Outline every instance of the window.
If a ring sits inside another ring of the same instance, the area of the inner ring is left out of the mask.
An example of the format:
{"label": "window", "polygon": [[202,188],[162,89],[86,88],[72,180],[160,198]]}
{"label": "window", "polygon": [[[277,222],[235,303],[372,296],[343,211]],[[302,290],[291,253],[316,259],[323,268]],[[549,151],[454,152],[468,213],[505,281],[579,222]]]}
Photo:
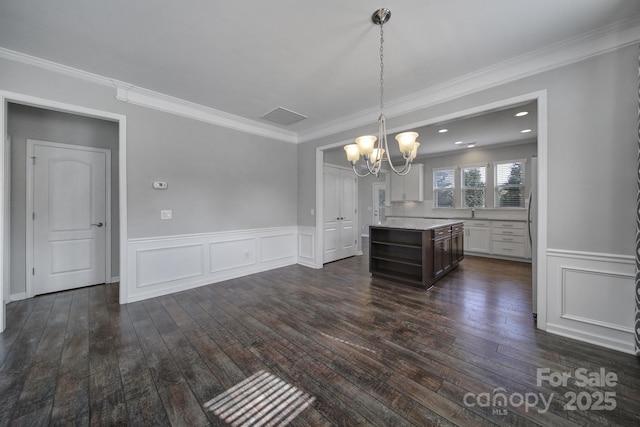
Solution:
{"label": "window", "polygon": [[495,207],[500,208],[524,208],[525,194],[525,160],[513,160],[515,161],[497,162],[494,164],[495,174]]}
{"label": "window", "polygon": [[455,176],[455,168],[434,169],[433,173],[434,203],[434,207],[445,207],[454,208]]}
{"label": "window", "polygon": [[485,207],[485,202],[486,198],[485,194],[486,184],[486,165],[474,165],[470,166],[465,166],[461,167],[461,179],[462,207],[466,208]]}

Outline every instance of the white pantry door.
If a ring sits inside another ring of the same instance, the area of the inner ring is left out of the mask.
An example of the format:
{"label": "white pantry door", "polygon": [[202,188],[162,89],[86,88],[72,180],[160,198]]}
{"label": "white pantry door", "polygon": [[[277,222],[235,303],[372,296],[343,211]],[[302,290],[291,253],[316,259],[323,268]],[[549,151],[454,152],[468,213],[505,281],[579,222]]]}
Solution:
{"label": "white pantry door", "polygon": [[324,224],[323,231],[324,235],[323,239],[324,249],[323,262],[326,263],[351,256],[356,255],[356,223],[355,218],[357,198],[355,174],[351,171],[325,165],[323,175],[324,203],[323,218]]}
{"label": "white pantry door", "polygon": [[106,282],[107,216],[107,167],[110,151],[62,144],[29,141],[32,159],[33,231],[33,257],[32,286],[34,295],[70,289]]}

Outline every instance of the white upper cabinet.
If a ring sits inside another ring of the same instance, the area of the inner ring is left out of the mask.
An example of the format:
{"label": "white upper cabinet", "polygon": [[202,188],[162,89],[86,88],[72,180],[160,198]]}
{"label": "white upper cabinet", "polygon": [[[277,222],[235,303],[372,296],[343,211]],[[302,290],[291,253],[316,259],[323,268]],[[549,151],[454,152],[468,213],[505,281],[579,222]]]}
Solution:
{"label": "white upper cabinet", "polygon": [[424,201],[424,164],[413,164],[408,174],[403,176],[400,176],[394,173],[391,173],[391,201]]}

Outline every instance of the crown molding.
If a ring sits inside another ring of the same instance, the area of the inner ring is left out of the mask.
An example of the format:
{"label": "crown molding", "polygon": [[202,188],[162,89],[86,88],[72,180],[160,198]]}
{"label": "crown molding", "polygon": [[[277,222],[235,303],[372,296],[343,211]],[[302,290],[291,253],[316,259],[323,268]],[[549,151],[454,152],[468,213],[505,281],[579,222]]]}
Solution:
{"label": "crown molding", "polygon": [[193,119],[244,132],[269,138],[289,143],[298,143],[298,138],[296,133],[258,122],[178,98],[135,86],[120,83],[116,83],[116,99],[126,102]]}
{"label": "crown molding", "polygon": [[0,47],[0,58],[2,58],[38,67],[50,71],[61,74],[80,79],[101,85],[113,87],[114,80],[97,74],[92,73],[68,66],[44,59],[8,49]]}
{"label": "crown molding", "polygon": [[[640,42],[640,15],[635,15],[576,37],[521,55],[480,70],[406,96],[385,102],[385,116],[395,117],[455,99],[467,95],[577,62],[617,49]],[[298,138],[300,143],[316,139],[370,124],[379,113],[379,107],[373,107],[299,133]]]}
{"label": "crown molding", "polygon": [[[407,96],[386,102],[385,113],[386,117],[395,117],[543,72],[587,59],[640,41],[640,15],[635,15],[576,37],[527,53]],[[126,102],[248,133],[290,143],[305,142],[370,124],[379,111],[377,107],[369,108],[299,133],[284,130],[273,126],[140,87],[135,85],[0,47],[0,58],[16,61],[116,89],[116,99]]]}
{"label": "crown molding", "polygon": [[58,63],[0,47],[0,58],[11,60],[38,67],[50,71],[104,86],[116,89],[116,99],[133,104],[193,119],[252,134],[290,143],[298,143],[296,133],[265,124],[161,93],[138,87],[132,84],[85,71]]}

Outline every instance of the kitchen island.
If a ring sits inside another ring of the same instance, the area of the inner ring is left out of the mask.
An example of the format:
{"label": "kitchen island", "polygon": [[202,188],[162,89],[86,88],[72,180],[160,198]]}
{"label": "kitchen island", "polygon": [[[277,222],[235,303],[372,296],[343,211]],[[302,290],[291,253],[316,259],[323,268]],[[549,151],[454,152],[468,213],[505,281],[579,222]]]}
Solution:
{"label": "kitchen island", "polygon": [[457,266],[464,257],[463,244],[463,223],[458,220],[400,219],[390,219],[381,225],[370,227],[369,270],[373,277],[385,279],[427,289],[431,288],[435,282]]}

